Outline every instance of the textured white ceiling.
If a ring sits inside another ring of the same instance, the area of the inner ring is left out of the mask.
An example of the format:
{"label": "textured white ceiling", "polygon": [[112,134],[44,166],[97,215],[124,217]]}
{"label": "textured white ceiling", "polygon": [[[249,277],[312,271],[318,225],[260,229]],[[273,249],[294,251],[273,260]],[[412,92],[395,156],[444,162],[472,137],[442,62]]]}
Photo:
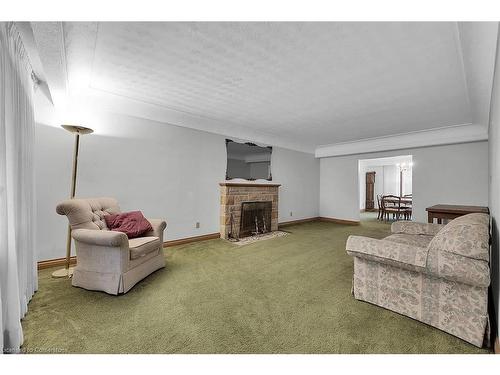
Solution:
{"label": "textured white ceiling", "polygon": [[[485,97],[491,77],[483,72],[494,62],[486,61],[478,73],[471,56],[463,57],[464,49],[457,23],[215,23],[63,23],[63,39],[68,87],[89,86],[95,93],[106,94],[169,113],[174,120],[165,117],[164,121],[262,142],[263,138],[249,139],[251,132],[276,139],[285,138],[310,149],[322,145],[454,125],[471,123],[476,117],[484,120],[485,105],[477,105],[471,110],[470,85]],[[465,31],[470,45],[483,35]],[[466,68],[480,77],[466,77]],[[477,49],[470,48],[465,53],[475,53]]]}

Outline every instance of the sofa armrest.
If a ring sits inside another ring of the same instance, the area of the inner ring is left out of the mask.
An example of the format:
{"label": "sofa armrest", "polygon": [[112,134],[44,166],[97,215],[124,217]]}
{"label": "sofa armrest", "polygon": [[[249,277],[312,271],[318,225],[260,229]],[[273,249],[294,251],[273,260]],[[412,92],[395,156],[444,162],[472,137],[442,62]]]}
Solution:
{"label": "sofa armrest", "polygon": [[478,287],[488,287],[490,284],[490,269],[487,261],[470,258],[431,247],[429,250],[427,265],[427,273],[436,277],[458,282]]}
{"label": "sofa armrest", "polygon": [[163,233],[166,227],[166,221],[165,221],[161,219],[148,219],[150,218],[146,219],[150,222],[153,229],[150,231],[145,233],[144,236],[147,237],[153,236],[158,237],[161,239],[163,238]]}
{"label": "sofa armrest", "polygon": [[423,271],[425,268],[428,249],[421,247],[398,243],[393,241],[381,240],[367,237],[350,235],[346,244],[346,250],[349,255],[387,264],[398,267],[414,270]]}
{"label": "sofa armrest", "polygon": [[72,237],[77,241],[92,245],[113,247],[117,247],[128,246],[128,238],[126,234],[122,232],[115,231],[101,230],[81,229],[77,229],[72,231]]}
{"label": "sofa armrest", "polygon": [[397,221],[391,224],[391,233],[407,234],[416,235],[424,235],[435,236],[445,225],[441,224],[427,223],[422,223],[406,221]]}

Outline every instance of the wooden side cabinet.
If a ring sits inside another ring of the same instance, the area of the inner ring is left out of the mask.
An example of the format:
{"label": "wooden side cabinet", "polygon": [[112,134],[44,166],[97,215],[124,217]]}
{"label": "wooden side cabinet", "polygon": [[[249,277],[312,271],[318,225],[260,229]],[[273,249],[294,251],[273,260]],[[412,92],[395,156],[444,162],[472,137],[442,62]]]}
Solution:
{"label": "wooden side cabinet", "polygon": [[426,210],[428,214],[428,223],[433,223],[435,218],[438,224],[442,224],[444,219],[446,221],[471,213],[484,213],[489,214],[489,207],[477,206],[451,205],[439,204],[429,207],[427,207]]}

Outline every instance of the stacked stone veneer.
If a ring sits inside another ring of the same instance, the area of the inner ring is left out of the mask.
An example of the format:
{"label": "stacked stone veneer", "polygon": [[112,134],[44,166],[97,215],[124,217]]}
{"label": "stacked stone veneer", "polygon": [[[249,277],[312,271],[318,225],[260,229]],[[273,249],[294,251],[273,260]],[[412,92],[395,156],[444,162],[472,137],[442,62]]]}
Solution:
{"label": "stacked stone veneer", "polygon": [[226,182],[221,182],[220,187],[220,237],[228,240],[231,229],[231,212],[233,215],[233,236],[239,239],[240,219],[242,202],[268,201],[272,201],[271,226],[271,230],[274,231],[278,229],[278,198],[279,184],[236,183]]}

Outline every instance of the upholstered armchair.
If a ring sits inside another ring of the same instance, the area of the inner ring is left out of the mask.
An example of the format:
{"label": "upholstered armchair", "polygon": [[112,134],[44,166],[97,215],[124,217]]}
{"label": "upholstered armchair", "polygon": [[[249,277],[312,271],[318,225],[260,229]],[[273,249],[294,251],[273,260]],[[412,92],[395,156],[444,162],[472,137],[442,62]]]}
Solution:
{"label": "upholstered armchair", "polygon": [[105,215],[120,213],[120,209],[116,200],[112,198],[90,198],[88,199],[71,199],[58,204],[56,210],[58,214],[67,216],[72,230],[72,237],[75,242],[77,261],[72,280],[72,285],[91,290],[98,290],[115,295],[129,291],[136,283],[155,271],[165,266],[165,260],[163,252],[163,232],[166,227],[166,222],[162,220],[148,219],[154,229],[138,238],[129,239],[125,233],[108,230],[104,219]]}
{"label": "upholstered armchair", "polygon": [[366,301],[421,321],[458,337],[479,347],[484,343],[488,344],[489,334],[488,299],[488,287],[490,283],[489,256],[489,215],[474,213],[457,218],[445,225],[408,222],[394,222],[391,228],[392,234],[384,239],[377,239],[359,236],[350,236],[347,241],[346,248],[348,254],[354,257],[353,295],[356,299]]}

